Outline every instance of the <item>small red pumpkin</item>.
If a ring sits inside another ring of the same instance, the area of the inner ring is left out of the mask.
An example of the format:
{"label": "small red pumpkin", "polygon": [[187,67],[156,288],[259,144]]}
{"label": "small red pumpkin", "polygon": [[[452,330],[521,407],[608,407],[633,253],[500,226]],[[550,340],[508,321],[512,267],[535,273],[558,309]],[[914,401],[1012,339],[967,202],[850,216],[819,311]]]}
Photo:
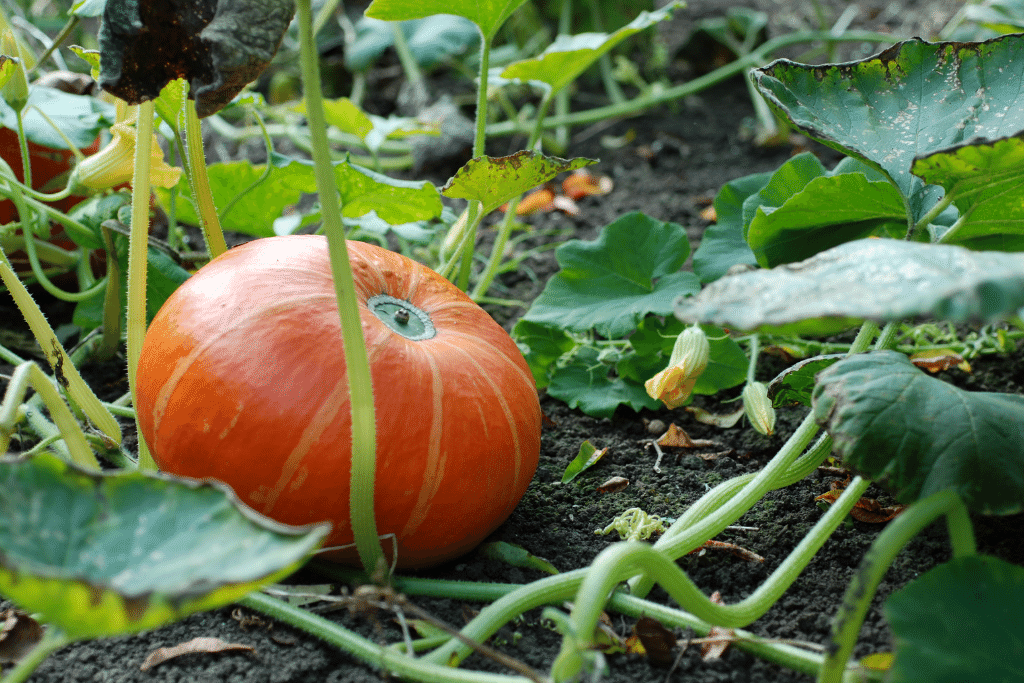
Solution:
{"label": "small red pumpkin", "polygon": [[[249,506],[270,517],[294,525],[329,520],[335,525],[326,546],[352,544],[349,512],[350,412],[340,326],[326,240],[315,235],[260,239],[229,250],[201,269],[168,299],[147,330],[138,370],[136,407],[141,430],[160,468],[173,474],[226,481]],[[432,270],[401,255],[362,242],[347,243],[374,385],[377,433],[376,518],[379,534],[396,534],[399,567],[424,567],[457,557],[475,547],[507,518],[528,487],[539,460],[541,415],[534,380],[517,346],[502,328],[461,291]],[[348,564],[356,561],[354,549],[333,557]],[[382,542],[389,556],[392,543]]]}

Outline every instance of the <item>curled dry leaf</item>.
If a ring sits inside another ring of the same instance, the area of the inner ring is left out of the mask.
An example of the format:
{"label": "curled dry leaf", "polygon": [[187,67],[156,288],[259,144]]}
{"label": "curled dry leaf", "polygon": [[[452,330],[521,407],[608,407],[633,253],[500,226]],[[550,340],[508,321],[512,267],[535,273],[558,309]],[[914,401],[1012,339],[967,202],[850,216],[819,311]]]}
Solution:
{"label": "curled dry leaf", "polygon": [[[671,666],[674,660],[673,653],[677,640],[673,632],[664,627],[661,623],[651,617],[641,616],[633,627],[633,636],[626,642],[632,652],[645,653],[651,663],[656,666],[665,667]],[[635,645],[635,639],[639,639],[642,650]]]}
{"label": "curled dry leaf", "polygon": [[698,422],[722,428],[730,428],[736,425],[745,413],[744,408],[741,404],[737,409],[731,413],[723,414],[714,414],[702,408],[692,406],[688,406],[683,409],[691,413]]}
{"label": "curled dry leaf", "polygon": [[699,215],[703,219],[713,223],[717,221],[717,213],[715,207],[711,205],[702,210]]}
{"label": "curled dry leaf", "polygon": [[657,444],[662,447],[694,448],[694,442],[685,431],[672,422],[665,433],[657,440]]}
{"label": "curled dry leaf", "polygon": [[[888,506],[884,507],[874,499],[863,497],[856,503],[850,514],[856,520],[867,523],[883,523],[891,520],[901,513],[907,507],[903,505]],[[833,488],[824,494],[815,497],[815,501],[823,501],[831,504],[835,502],[843,492],[843,489],[835,486],[836,482],[833,482]]]}
{"label": "curled dry leaf", "polygon": [[593,175],[585,169],[578,169],[570,174],[562,183],[562,189],[565,195],[575,201],[587,196],[602,195],[610,193],[613,188],[613,181],[607,176],[602,175],[598,176]]}
{"label": "curled dry leaf", "polygon": [[910,359],[914,365],[933,374],[955,367],[967,373],[971,373],[971,365],[962,356],[951,349],[935,349],[912,354]]}
{"label": "curled dry leaf", "polygon": [[763,563],[765,558],[753,552],[735,544],[712,540],[708,540],[703,544],[688,553],[689,554],[697,553],[702,556],[706,550],[724,550],[746,561]]}
{"label": "curled dry leaf", "polygon": [[[707,637],[701,639],[701,654],[704,661],[720,658],[727,648],[730,642],[735,639],[735,632],[731,629],[714,626],[710,630]],[[721,598],[720,593],[716,591],[711,595],[710,599],[713,603],[721,605],[724,604]]]}
{"label": "curled dry leaf", "polygon": [[18,662],[29,652],[33,649],[43,636],[43,627],[34,619],[22,611],[14,609],[7,609],[0,613],[0,664],[13,664]]}
{"label": "curled dry leaf", "polygon": [[175,646],[157,649],[152,652],[140,666],[140,671],[146,671],[173,658],[189,654],[206,653],[216,653],[228,651],[243,651],[255,654],[255,649],[248,645],[237,643],[228,643],[218,638],[208,637],[199,637]]}
{"label": "curled dry leaf", "polygon": [[620,476],[616,476],[610,478],[602,484],[596,488],[596,491],[602,493],[614,493],[624,490],[629,484],[629,480]]}

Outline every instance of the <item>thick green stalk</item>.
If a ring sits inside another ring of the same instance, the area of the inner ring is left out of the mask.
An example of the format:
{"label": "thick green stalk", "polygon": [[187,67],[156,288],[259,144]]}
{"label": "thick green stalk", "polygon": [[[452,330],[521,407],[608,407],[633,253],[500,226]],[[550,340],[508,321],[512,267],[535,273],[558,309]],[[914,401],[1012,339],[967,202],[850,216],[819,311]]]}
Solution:
{"label": "thick green stalk", "polygon": [[[149,101],[140,103],[136,126],[137,131],[132,188],[131,222],[129,239],[126,338],[126,351],[129,386],[132,396],[136,396],[137,370],[147,326],[146,290],[149,225],[149,209],[151,153],[150,142],[153,132],[154,102]],[[158,469],[139,428],[138,433],[139,468],[144,471],[154,471]]]}
{"label": "thick green stalk", "polygon": [[[190,182],[193,197],[196,203],[198,215],[210,258],[214,258],[228,250],[213,200],[205,160],[201,126],[193,99],[185,99],[183,105],[183,113],[185,124],[187,161],[189,169],[188,178]],[[143,140],[140,133],[139,140]]]}
{"label": "thick green stalk", "polygon": [[352,436],[349,507],[355,543],[364,571],[373,576],[384,557],[377,531],[374,502],[376,454],[375,410],[371,375],[341,216],[340,198],[330,158],[317,53],[313,35],[310,0],[297,0],[301,68],[307,117],[309,121],[316,181],[325,231],[328,243],[341,323],[350,397]]}
{"label": "thick green stalk", "polygon": [[948,515],[955,557],[975,554],[975,542],[966,507],[955,492],[944,490],[912,504],[886,526],[866,553],[848,588],[832,629],[831,646],[818,678],[819,683],[840,683],[865,616],[879,584],[896,557],[909,542],[927,526],[942,515]]}
{"label": "thick green stalk", "polygon": [[50,325],[24,285],[17,276],[2,249],[0,249],[0,279],[7,288],[54,371],[55,376],[64,388],[68,395],[89,418],[98,430],[107,436],[112,443],[120,443],[122,436],[120,427],[115,419],[101,404],[99,400],[85,382],[67,354]]}
{"label": "thick green stalk", "polygon": [[857,478],[764,583],[748,597],[732,605],[713,603],[670,558],[646,543],[629,542],[614,544],[600,553],[594,561],[577,594],[570,621],[574,637],[564,639],[562,650],[552,667],[552,678],[557,681],[569,680],[579,673],[583,654],[580,647],[588,648],[608,596],[618,583],[640,572],[656,580],[682,608],[699,619],[720,626],[734,628],[746,626],[767,612],[795,580],[859,500],[871,482]]}
{"label": "thick green stalk", "polygon": [[[387,648],[350,631],[335,623],[257,591],[240,601],[243,606],[255,610],[307,632],[357,657],[372,666],[382,668],[401,677],[426,683],[528,683],[529,679],[524,677],[463,670],[414,658]],[[310,0],[298,0],[300,5]]]}

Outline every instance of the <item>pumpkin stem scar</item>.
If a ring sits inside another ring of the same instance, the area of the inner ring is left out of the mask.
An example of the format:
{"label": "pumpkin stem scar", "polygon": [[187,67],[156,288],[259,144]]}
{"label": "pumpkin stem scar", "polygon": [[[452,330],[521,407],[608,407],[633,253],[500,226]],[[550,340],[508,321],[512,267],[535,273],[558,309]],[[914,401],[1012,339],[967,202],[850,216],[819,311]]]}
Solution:
{"label": "pumpkin stem scar", "polygon": [[436,334],[436,330],[428,313],[408,301],[385,294],[380,294],[367,299],[367,306],[379,319],[393,331],[413,341],[418,341],[433,338]]}

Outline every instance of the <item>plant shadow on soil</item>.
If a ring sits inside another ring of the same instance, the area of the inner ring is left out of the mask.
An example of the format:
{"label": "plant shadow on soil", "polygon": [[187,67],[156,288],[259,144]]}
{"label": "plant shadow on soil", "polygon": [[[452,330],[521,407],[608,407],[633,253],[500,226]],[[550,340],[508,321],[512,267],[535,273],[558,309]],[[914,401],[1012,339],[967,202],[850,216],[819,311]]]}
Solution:
{"label": "plant shadow on soil", "polygon": [[[675,519],[711,485],[764,466],[803,416],[804,409],[780,409],[777,435],[763,438],[745,424],[726,431],[697,424],[685,410],[637,414],[623,407],[611,420],[592,419],[547,397],[541,405],[552,423],[545,426],[539,470],[521,505],[491,539],[518,544],[565,571],[587,566],[614,538],[593,533],[626,508],[635,507]],[[695,248],[707,223],[699,215],[723,183],[746,174],[775,169],[794,149],[759,150],[739,135],[744,122],[753,113],[744,83],[735,79],[676,106],[620,123],[573,145],[571,155],[601,158],[596,170],[613,178],[616,189],[606,197],[585,199],[579,218],[548,214],[532,220],[537,229],[564,229],[575,238],[594,239],[601,227],[633,209],[684,225]],[[381,680],[382,674],[332,647],[279,623],[256,623],[246,611],[232,605],[144,634],[73,644],[47,659],[30,680],[36,683],[195,682],[352,683]],[[718,537],[762,555],[763,564],[716,552],[686,556],[678,563],[705,593],[719,591],[727,604],[742,599],[760,586],[822,514],[812,499],[828,490],[833,474],[816,474],[785,489],[773,491],[736,523],[755,530],[728,530]],[[765,637],[826,643],[832,619],[858,563],[882,526],[852,521],[839,528],[780,601],[748,629]],[[703,661],[696,645],[684,651],[671,677],[639,655],[609,655],[609,682],[664,681],[783,683],[812,680],[730,647],[720,660]],[[943,524],[934,524],[912,542],[885,576],[860,635],[856,656],[892,648],[891,635],[880,609],[885,596],[951,556]],[[562,640],[534,610],[499,631],[490,643],[541,672],[547,672]],[[976,359],[972,375],[954,369],[942,374],[963,388],[1014,393],[1024,392],[1024,352],[1009,357]],[[472,555],[420,575],[457,580],[523,583],[542,578],[543,574]],[[667,453],[658,473],[654,468],[656,454],[641,443],[651,437],[646,422],[654,419],[677,423],[694,438],[714,440],[722,445],[703,450],[726,453],[708,462],[693,452]],[[1024,566],[1023,514],[1006,518],[975,518],[980,550]],[[256,652],[189,655],[141,672],[138,665],[155,649],[207,636],[252,646]],[[503,296],[532,300],[555,265],[550,251],[528,259],[522,271],[502,276]],[[402,634],[388,613],[371,618],[338,610],[327,616],[382,642],[397,642]],[[585,439],[610,452],[600,463],[567,485],[559,484],[562,473]],[[414,597],[410,600],[450,624],[460,626],[479,604]],[[107,377],[87,377],[114,397],[126,391],[122,365],[107,366]],[[611,476],[623,476],[631,482],[624,491],[604,494],[594,489]],[[616,150],[600,145],[601,135],[622,136],[631,130],[636,138]],[[493,662],[475,654],[463,666],[476,669],[509,672]],[[634,621],[611,614],[614,629],[627,635]],[[885,505],[894,501],[874,486],[867,494]],[[306,570],[292,579],[303,582],[325,581]],[[2,320],[16,320],[19,314],[4,302]],[[700,399],[709,410],[724,410],[719,402]],[[831,166],[835,153],[817,148]],[[671,602],[659,588],[651,599]],[[493,311],[508,326],[508,312]],[[771,378],[773,368],[765,368],[760,379]],[[60,311],[53,309],[50,320],[60,321]],[[735,390],[718,398],[736,398]]]}

